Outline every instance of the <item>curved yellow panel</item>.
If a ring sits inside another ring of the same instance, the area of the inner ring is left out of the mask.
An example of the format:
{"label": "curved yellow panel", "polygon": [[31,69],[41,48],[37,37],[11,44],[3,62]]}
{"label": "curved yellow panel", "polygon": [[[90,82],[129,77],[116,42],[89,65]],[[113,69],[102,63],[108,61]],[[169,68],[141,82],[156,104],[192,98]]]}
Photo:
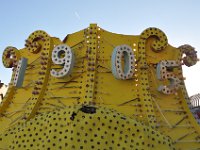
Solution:
{"label": "curved yellow panel", "polygon": [[[25,48],[15,51],[6,49],[3,55],[3,60],[8,67],[13,67],[13,74],[8,91],[0,106],[0,149],[136,149],[175,149],[188,150],[200,148],[200,130],[199,125],[193,116],[190,109],[190,104],[184,84],[184,79],[182,75],[182,65],[193,66],[197,61],[197,57],[195,49],[187,44],[178,48],[173,47],[168,43],[167,36],[160,29],[154,28],[149,28],[145,30],[139,35],[122,35],[109,32],[99,27],[95,24],[91,24],[88,28],[72,34],[67,35],[63,41],[49,35],[45,32],[40,30],[33,32],[26,41]],[[10,56],[17,54],[16,58]]]}

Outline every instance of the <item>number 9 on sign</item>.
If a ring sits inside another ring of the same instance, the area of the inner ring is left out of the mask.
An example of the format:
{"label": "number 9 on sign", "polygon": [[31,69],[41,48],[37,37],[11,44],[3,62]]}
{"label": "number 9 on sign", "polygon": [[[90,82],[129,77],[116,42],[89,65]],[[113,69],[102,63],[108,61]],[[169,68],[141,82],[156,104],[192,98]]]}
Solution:
{"label": "number 9 on sign", "polygon": [[63,68],[62,69],[57,71],[58,70],[52,69],[51,71],[51,75],[58,78],[61,77],[63,77],[70,74],[72,70],[74,63],[74,55],[72,51],[69,46],[68,46],[65,44],[61,44],[57,46],[53,49],[52,54],[52,60],[54,64],[57,64],[63,66]]}

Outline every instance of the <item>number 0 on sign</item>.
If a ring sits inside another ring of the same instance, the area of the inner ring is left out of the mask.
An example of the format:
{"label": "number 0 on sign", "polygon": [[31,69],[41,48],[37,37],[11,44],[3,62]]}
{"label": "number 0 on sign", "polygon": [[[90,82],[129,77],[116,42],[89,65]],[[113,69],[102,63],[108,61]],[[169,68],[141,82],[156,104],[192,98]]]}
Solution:
{"label": "number 0 on sign", "polygon": [[[113,51],[112,56],[112,72],[115,78],[118,79],[124,80],[132,78],[132,77],[134,73],[134,68],[135,60],[133,51],[131,47],[127,45],[119,45],[121,46],[117,46]],[[123,62],[121,61],[124,61],[124,67],[122,66]]]}

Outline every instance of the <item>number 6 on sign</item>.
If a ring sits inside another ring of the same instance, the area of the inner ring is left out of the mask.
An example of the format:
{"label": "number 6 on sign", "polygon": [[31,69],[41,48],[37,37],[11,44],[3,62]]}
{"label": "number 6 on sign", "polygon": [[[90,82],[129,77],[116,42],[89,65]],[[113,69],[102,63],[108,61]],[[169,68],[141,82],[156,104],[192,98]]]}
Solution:
{"label": "number 6 on sign", "polygon": [[53,49],[52,54],[52,60],[54,64],[62,65],[64,67],[61,70],[57,71],[54,69],[51,70],[51,75],[58,78],[61,77],[63,77],[69,74],[70,74],[74,64],[74,56],[72,51],[69,46],[68,46],[65,44],[61,44],[57,46]]}

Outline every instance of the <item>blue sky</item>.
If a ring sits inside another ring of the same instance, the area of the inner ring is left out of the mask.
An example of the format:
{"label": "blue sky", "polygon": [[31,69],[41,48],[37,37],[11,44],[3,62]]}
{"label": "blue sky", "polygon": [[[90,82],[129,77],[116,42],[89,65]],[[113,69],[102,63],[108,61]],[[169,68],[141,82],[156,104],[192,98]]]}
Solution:
{"label": "blue sky", "polygon": [[[109,31],[123,34],[138,35],[145,29],[149,27],[156,27],[164,31],[168,38],[170,44],[176,47],[187,43],[193,46],[200,53],[200,0],[169,0],[165,1],[157,0],[92,0],[53,0],[36,0],[32,1],[24,0],[1,0],[0,7],[0,53],[1,57],[5,47],[10,46],[14,46],[19,49],[24,47],[24,40],[34,31],[40,29],[45,31],[51,35],[63,39],[66,35],[80,30],[87,27],[91,23],[97,23],[102,28]],[[192,95],[200,92],[200,62],[197,65],[189,68],[184,67],[184,75],[186,78],[186,84],[189,95]],[[10,81],[11,73],[11,69],[4,68],[1,60],[0,65],[0,81],[7,83]]]}

